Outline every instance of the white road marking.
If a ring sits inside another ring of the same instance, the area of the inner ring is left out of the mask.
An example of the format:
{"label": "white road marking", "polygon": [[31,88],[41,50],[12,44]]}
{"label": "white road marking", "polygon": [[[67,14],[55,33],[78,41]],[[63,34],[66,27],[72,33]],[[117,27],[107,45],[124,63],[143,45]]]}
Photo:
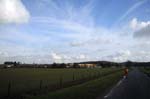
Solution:
{"label": "white road marking", "polygon": [[116,85],[117,86],[114,86],[108,94],[103,97],[105,98],[109,97],[115,88],[117,87],[122,83],[125,78],[124,76]]}

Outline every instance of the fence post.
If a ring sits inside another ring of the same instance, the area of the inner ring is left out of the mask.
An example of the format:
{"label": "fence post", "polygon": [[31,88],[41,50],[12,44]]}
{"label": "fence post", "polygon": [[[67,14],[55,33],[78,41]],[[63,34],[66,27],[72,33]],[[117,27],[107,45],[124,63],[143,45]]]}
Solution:
{"label": "fence post", "polygon": [[91,79],[94,79],[94,72],[92,72],[91,75]]}
{"label": "fence post", "polygon": [[75,80],[75,76],[73,72],[73,82]]}
{"label": "fence post", "polygon": [[82,79],[84,79],[84,74],[82,74]]}
{"label": "fence post", "polygon": [[96,72],[94,72],[94,80],[96,77]]}
{"label": "fence post", "polygon": [[91,81],[92,76],[91,72],[89,72],[89,78]]}
{"label": "fence post", "polygon": [[40,80],[40,91],[42,88],[42,80]]}
{"label": "fence post", "polygon": [[8,98],[10,96],[11,92],[11,81],[9,81],[8,84]]}
{"label": "fence post", "polygon": [[84,81],[85,80],[84,73],[82,73],[82,81]]}
{"label": "fence post", "polygon": [[63,86],[63,79],[61,74],[60,76],[60,88],[64,87]]}

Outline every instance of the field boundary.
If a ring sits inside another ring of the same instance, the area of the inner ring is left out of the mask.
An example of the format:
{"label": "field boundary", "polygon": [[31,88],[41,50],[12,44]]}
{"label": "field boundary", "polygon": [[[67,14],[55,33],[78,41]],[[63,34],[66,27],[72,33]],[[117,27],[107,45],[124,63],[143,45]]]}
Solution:
{"label": "field boundary", "polygon": [[108,75],[112,74],[121,70],[123,69],[117,69],[119,70],[115,70],[108,73],[95,75],[91,76],[87,78],[82,78],[80,79],[67,82],[63,82],[63,78],[60,78],[60,80],[59,84],[54,84],[46,86],[42,86],[42,79],[40,82],[39,88],[37,89],[32,90],[21,94],[21,93],[16,94],[12,95],[10,90],[11,90],[11,82],[8,86],[10,86],[10,88],[8,87],[9,91],[8,89],[8,95],[4,97],[2,97],[0,98],[7,99],[20,99],[20,98],[22,99],[26,97],[27,96],[33,95],[33,96],[46,94],[46,93],[50,92],[54,91],[53,92],[61,89],[66,88],[77,85],[93,80],[97,79],[101,77],[104,77]]}
{"label": "field boundary", "polygon": [[[109,88],[117,83],[120,79],[121,77],[122,79],[122,71],[119,71],[112,74],[108,75],[107,75],[97,79],[89,81],[85,83],[74,86],[67,88],[55,91],[56,92],[48,92],[47,94],[34,96],[30,96],[25,99],[94,99],[94,98],[96,99],[98,95],[102,95],[103,94],[104,96],[104,92]],[[101,99],[100,97],[99,99]]]}

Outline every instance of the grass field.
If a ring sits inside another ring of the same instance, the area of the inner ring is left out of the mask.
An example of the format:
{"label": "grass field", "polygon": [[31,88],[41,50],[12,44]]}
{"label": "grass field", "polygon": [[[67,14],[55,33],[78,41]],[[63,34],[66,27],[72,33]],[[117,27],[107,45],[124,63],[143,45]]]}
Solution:
{"label": "grass field", "polygon": [[[111,72],[118,70],[119,69],[108,68],[100,69],[96,68],[98,69],[33,69],[35,68],[25,69],[26,68],[22,69],[21,68],[15,69],[11,69],[11,68],[9,69],[0,69],[0,95],[3,96],[8,94],[8,90],[9,90],[11,95],[16,94],[23,93],[29,91],[31,91],[35,89],[39,90],[41,86],[42,87],[49,86],[55,84],[60,84],[60,78],[62,83],[71,81],[76,80],[80,80],[80,79],[93,77],[97,75],[102,76]],[[11,86],[9,89],[8,86]],[[42,80],[42,85],[41,83]]]}
{"label": "grass field", "polygon": [[117,83],[122,77],[122,71],[120,71],[115,73],[114,73],[100,78],[95,80],[90,81],[82,84],[71,87],[56,91],[57,92],[52,92],[44,95],[36,96],[30,96],[26,98],[29,99],[95,99],[100,95],[102,94],[109,88],[113,85]]}

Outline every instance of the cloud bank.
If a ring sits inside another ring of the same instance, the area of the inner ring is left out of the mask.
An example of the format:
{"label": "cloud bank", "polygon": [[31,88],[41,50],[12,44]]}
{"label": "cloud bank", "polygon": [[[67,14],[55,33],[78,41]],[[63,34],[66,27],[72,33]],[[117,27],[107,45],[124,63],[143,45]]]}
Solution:
{"label": "cloud bank", "polygon": [[[9,25],[0,25],[0,54],[1,56],[0,63],[3,63],[5,61],[19,61],[27,63],[37,63],[68,62],[72,62],[102,60],[117,61],[138,60],[146,60],[150,59],[149,54],[145,56],[149,49],[150,42],[134,39],[143,37],[144,38],[149,37],[149,27],[150,21],[142,21],[135,17],[139,16],[135,16],[130,20],[131,17],[118,27],[106,27],[103,23],[97,21],[102,20],[106,22],[103,22],[108,25],[112,23],[106,21],[112,21],[108,19],[108,17],[104,20],[100,16],[104,13],[113,13],[108,11],[106,6],[101,9],[98,3],[102,1],[97,0],[83,0],[82,5],[80,0],[64,0],[63,2],[55,0],[24,0],[24,2],[29,8],[32,16],[31,17],[27,9],[21,0],[0,0],[0,18],[0,23],[22,23],[27,22],[30,17],[30,21],[28,24],[18,25],[11,24]],[[142,1],[139,1],[128,8],[127,7],[126,11],[120,16],[116,10],[115,15],[119,18],[111,20],[116,21],[119,19],[120,23],[123,21],[138,8],[145,4],[146,0]],[[11,17],[9,13],[13,14]]]}

